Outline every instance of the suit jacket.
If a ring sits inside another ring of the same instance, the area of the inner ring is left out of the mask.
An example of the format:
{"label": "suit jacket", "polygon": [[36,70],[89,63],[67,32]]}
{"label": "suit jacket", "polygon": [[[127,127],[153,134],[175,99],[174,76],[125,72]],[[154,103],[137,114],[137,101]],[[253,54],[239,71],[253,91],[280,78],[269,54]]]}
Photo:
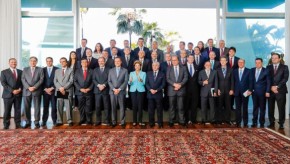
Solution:
{"label": "suit jacket", "polygon": [[58,67],[53,66],[52,68],[50,77],[49,78],[47,67],[44,67],[43,70],[44,76],[43,89],[47,88],[51,88],[51,87],[55,88],[54,82],[55,72],[58,68]]}
{"label": "suit jacket", "polygon": [[196,65],[194,63],[193,66],[194,70],[193,74],[194,73],[192,77],[190,74],[190,70],[187,65],[187,64],[185,65],[188,75],[188,80],[186,84],[186,92],[189,93],[199,93],[200,88],[198,82],[198,78],[199,72]]}
{"label": "suit jacket", "polygon": [[189,49],[187,50],[189,55],[194,55],[194,49],[190,50]]}
{"label": "suit jacket", "polygon": [[[111,51],[111,47],[107,47],[105,50],[108,52],[109,56],[107,57],[111,58],[112,56]],[[117,56],[121,56],[122,54],[122,50],[119,48],[117,48],[118,50]]]}
{"label": "suit jacket", "polygon": [[110,89],[109,94],[113,95],[114,94],[113,89],[121,89],[121,92],[120,90],[119,95],[125,95],[129,77],[128,74],[127,69],[121,67],[119,72],[119,76],[117,77],[116,67],[115,67],[111,69],[110,68],[108,80],[108,85],[109,83]]}
{"label": "suit jacket", "polygon": [[[228,51],[229,53],[229,48],[225,47],[224,46],[224,51],[223,55],[224,53],[224,57],[228,57],[229,56]],[[221,49],[222,48],[219,48],[220,56],[220,58],[222,54],[220,53],[222,52]]]}
{"label": "suit jacket", "polygon": [[[74,78],[75,94],[75,95],[82,96],[89,95],[93,93],[93,70],[89,69],[87,69],[87,75],[86,79],[84,79],[84,75],[83,70],[81,67],[80,69],[76,70]],[[87,93],[84,93],[79,90],[82,89],[83,87],[84,89],[88,88],[91,90]]]}
{"label": "suit jacket", "polygon": [[229,94],[229,91],[232,90],[234,91],[234,81],[233,70],[229,67],[227,67],[226,70],[226,75],[224,76],[222,69],[223,68],[219,68],[217,69],[218,83],[218,88],[221,92],[221,94],[225,94],[223,93]]}
{"label": "suit jacket", "polygon": [[[180,50],[178,50],[174,53],[179,57],[180,57]],[[191,53],[187,50],[185,50],[187,55],[189,55]]]}
{"label": "suit jacket", "polygon": [[246,90],[252,91],[250,87],[251,87],[250,83],[252,80],[250,78],[250,70],[248,68],[244,68],[244,71],[242,75],[241,82],[239,79],[239,70],[238,68],[233,71],[234,75],[234,86],[235,86],[234,90],[234,94],[235,96],[239,96],[239,94],[243,94]]}
{"label": "suit jacket", "polygon": [[[233,69],[237,69],[238,67],[238,60],[241,58],[234,56],[234,62],[232,68]],[[229,62],[230,58],[228,55],[227,60],[227,66],[230,67],[230,60]]]}
{"label": "suit jacket", "polygon": [[55,71],[54,84],[56,89],[55,90],[55,95],[57,95],[57,91],[59,91],[59,88],[64,87],[65,91],[68,92],[69,92],[69,96],[73,96],[73,90],[74,86],[73,88],[74,70],[72,68],[68,68],[68,66],[63,77],[62,73],[62,68],[58,69]]}
{"label": "suit jacket", "polygon": [[180,63],[181,65],[186,66],[187,64],[187,58],[183,58],[183,60],[185,60],[183,64],[182,65],[182,61],[181,57],[178,57],[179,61],[179,65]]}
{"label": "suit jacket", "polygon": [[[35,67],[34,75],[32,78],[31,72],[31,68],[29,67],[25,67],[27,68],[24,68],[22,75],[23,92],[23,96],[30,96],[32,94],[34,96],[40,96],[42,93],[42,84],[44,80],[44,76],[42,68],[38,67]],[[30,87],[34,87],[36,88],[34,92],[31,92],[27,89]]]}
{"label": "suit jacket", "polygon": [[17,73],[17,79],[15,79],[12,71],[11,72],[10,68],[1,71],[1,83],[3,87],[2,99],[3,98],[12,98],[14,96],[22,96],[21,92],[17,95],[15,95],[12,93],[14,89],[15,90],[21,88],[22,91],[23,89],[23,87],[21,79],[22,73],[22,71],[18,69],[16,69]]}
{"label": "suit jacket", "polygon": [[[218,91],[218,79],[216,70],[212,70],[210,71],[210,75],[208,78],[207,75],[205,69],[204,69],[200,71],[199,74],[198,80],[200,85],[201,85],[200,96],[203,97],[211,97],[212,93],[211,92],[211,88],[214,88],[214,91],[217,95]],[[203,81],[207,80],[208,79],[208,84],[203,86]]]}
{"label": "suit jacket", "polygon": [[[194,60],[194,64],[197,65],[198,72],[199,71],[200,71],[204,69],[204,64],[208,59],[201,55],[200,54],[199,63],[198,65],[196,62],[196,60]],[[195,59],[195,56],[194,57]]]}
{"label": "suit jacket", "polygon": [[[144,57],[143,63],[141,67],[141,69],[143,72],[147,72],[151,69],[149,68],[150,66],[150,60],[145,58]],[[138,60],[140,59],[136,59],[133,63]],[[132,69],[135,71],[135,68]],[[151,66],[152,68],[152,65]]]}
{"label": "suit jacket", "polygon": [[89,47],[85,47],[85,49],[83,53],[84,54],[81,54],[81,50],[82,48],[81,47],[76,49],[77,57],[78,62],[79,61],[84,58],[86,58],[86,51],[88,48]]}
{"label": "suit jacket", "polygon": [[132,92],[138,91],[139,92],[145,92],[145,87],[146,77],[146,73],[142,71],[139,72],[139,78],[143,80],[142,81],[141,83],[138,79],[135,71],[131,72],[130,71],[129,80],[132,78],[132,82],[130,83],[129,81],[130,89],[129,91]]}
{"label": "suit jacket", "polygon": [[[167,69],[171,66],[168,65],[167,61],[165,61],[161,63],[160,66],[160,72],[161,70],[164,74],[165,76],[167,73]],[[172,65],[172,64],[171,63],[171,65]]]}
{"label": "suit jacket", "polygon": [[[270,76],[270,82],[271,82],[270,86],[278,86],[278,92],[281,93],[288,93],[287,86],[286,84],[288,80],[289,76],[289,71],[288,66],[280,63],[277,69],[277,72],[274,76],[274,69],[273,65],[266,66],[269,72]],[[272,91],[271,93],[273,93]]]}
{"label": "suit jacket", "polygon": [[[149,49],[147,47],[143,47],[143,51],[145,52],[145,58],[149,60],[151,57],[151,55]],[[138,54],[140,50],[138,46],[137,48],[134,49],[134,55],[137,60],[139,58]]]}
{"label": "suit jacket", "polygon": [[105,67],[111,68],[115,67],[114,62],[115,61],[111,58],[108,58],[105,64]]}
{"label": "suit jacket", "polygon": [[265,96],[265,93],[270,93],[270,82],[271,84],[270,77],[268,70],[269,69],[263,68],[262,67],[259,76],[257,81],[256,79],[256,67],[255,67],[250,70],[250,74],[252,82],[249,84],[251,84],[250,88],[252,89],[254,94],[260,96]]}
{"label": "suit jacket", "polygon": [[[163,97],[163,90],[165,86],[166,82],[166,78],[164,73],[160,71],[158,71],[156,79],[154,81],[154,72],[152,71],[150,72],[148,72],[146,77],[146,81],[147,97],[149,99],[162,99]],[[158,91],[154,94],[153,95],[150,91],[151,89],[156,90]]]}
{"label": "suit jacket", "polygon": [[[211,69],[216,70],[221,67],[220,62],[221,61],[216,61],[215,59],[214,64],[211,68]],[[209,59],[209,61],[210,61],[210,60]]]}
{"label": "suit jacket", "polygon": [[[167,78],[168,88],[168,96],[185,96],[186,92],[186,83],[188,79],[188,74],[186,68],[183,66],[179,65],[179,71],[177,81],[176,81],[174,69],[174,66],[170,67],[167,71],[166,78]],[[181,84],[181,88],[179,90],[175,91],[173,85],[175,83],[179,83]]]}
{"label": "suit jacket", "polygon": [[128,72],[130,72],[134,71],[133,64],[135,60],[135,59],[134,55],[130,54],[129,62],[127,63],[125,55],[122,55],[121,57],[122,63],[122,67],[128,70]]}
{"label": "suit jacket", "polygon": [[[105,67],[105,68],[103,72],[102,73],[99,66],[98,68],[94,69],[93,74],[94,91],[94,94],[107,94],[105,95],[109,94],[109,92],[108,77],[110,68]],[[97,86],[100,85],[104,85],[106,86],[101,92]]]}
{"label": "suit jacket", "polygon": [[[216,55],[216,56],[215,60],[218,61],[220,60],[220,52],[218,48],[214,47],[212,47],[212,51],[214,51]],[[207,56],[209,59],[209,47],[206,47],[204,51],[207,52]]]}
{"label": "suit jacket", "polygon": [[[157,55],[158,62],[163,62],[164,60],[164,54],[162,50],[158,49],[157,48],[157,53],[158,57]],[[154,50],[150,50],[150,55],[153,51]],[[150,58],[151,58],[151,57],[150,56]]]}
{"label": "suit jacket", "polygon": [[99,66],[98,61],[98,59],[97,59],[93,57],[92,57],[90,62],[88,66],[89,69],[93,70]]}

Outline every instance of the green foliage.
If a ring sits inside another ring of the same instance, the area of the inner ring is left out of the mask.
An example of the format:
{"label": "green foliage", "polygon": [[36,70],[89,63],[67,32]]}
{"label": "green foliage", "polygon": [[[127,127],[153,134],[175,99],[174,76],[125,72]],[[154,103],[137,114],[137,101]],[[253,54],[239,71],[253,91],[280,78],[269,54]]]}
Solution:
{"label": "green foliage", "polygon": [[29,65],[30,51],[31,50],[23,49],[22,51],[21,64],[21,68],[28,67]]}

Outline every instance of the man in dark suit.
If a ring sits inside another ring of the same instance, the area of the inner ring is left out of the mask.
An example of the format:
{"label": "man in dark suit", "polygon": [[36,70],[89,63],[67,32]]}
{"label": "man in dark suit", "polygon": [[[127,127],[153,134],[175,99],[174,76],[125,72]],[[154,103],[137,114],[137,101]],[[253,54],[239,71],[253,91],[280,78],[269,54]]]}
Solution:
{"label": "man in dark suit", "polygon": [[135,60],[134,56],[131,54],[131,50],[130,47],[125,47],[124,50],[124,55],[121,56],[122,62],[122,67],[128,70],[128,72],[129,72],[133,71],[134,67],[133,69],[133,63]]}
{"label": "man in dark suit", "polygon": [[186,66],[187,62],[187,56],[188,56],[185,50],[181,50],[180,53],[179,59],[179,63],[183,66]]}
{"label": "man in dark suit", "polygon": [[152,68],[152,64],[155,62],[159,62],[158,57],[157,51],[152,51],[151,54],[151,59],[149,61],[148,68],[148,72],[154,70]]}
{"label": "man in dark suit", "polygon": [[190,42],[187,44],[188,50],[187,48],[188,55],[194,55],[194,47],[192,46],[194,46],[192,42]]}
{"label": "man in dark suit", "polygon": [[56,102],[55,91],[55,87],[54,82],[55,72],[58,68],[54,66],[53,65],[53,59],[52,57],[48,57],[47,56],[46,61],[47,66],[43,68],[44,77],[43,88],[43,109],[42,122],[41,126],[45,127],[48,119],[49,113],[49,105],[51,105],[51,115],[53,122],[54,125],[56,125],[57,117]]}
{"label": "man in dark suit", "polygon": [[268,70],[270,75],[271,87],[270,97],[268,101],[269,113],[269,119],[270,123],[269,127],[274,127],[275,123],[275,119],[274,115],[275,111],[275,102],[277,102],[278,109],[279,113],[279,128],[282,129],[284,128],[285,116],[286,96],[288,92],[286,83],[287,83],[289,76],[289,71],[288,66],[285,65],[280,62],[281,61],[281,57],[278,53],[273,53],[271,59],[272,57],[272,64],[268,66],[267,67]]}
{"label": "man in dark suit", "polygon": [[194,63],[197,67],[198,71],[199,71],[203,70],[204,66],[204,62],[205,63],[207,59],[203,56],[202,56],[200,52],[200,48],[196,46],[194,49],[194,56],[195,60],[194,58]]}
{"label": "man in dark suit", "polygon": [[115,127],[117,123],[117,105],[119,105],[120,109],[120,117],[121,123],[119,124],[123,127],[125,127],[125,108],[124,101],[126,93],[126,90],[128,83],[129,78],[128,74],[127,69],[121,67],[122,61],[120,57],[118,57],[114,59],[115,67],[109,70],[108,83],[110,88],[109,95],[110,93],[111,108],[111,112],[112,126]]}
{"label": "man in dark suit", "polygon": [[209,54],[209,60],[211,64],[211,69],[214,70],[218,70],[216,69],[220,68],[220,61],[215,60],[216,56],[215,52],[213,51],[212,50]]}
{"label": "man in dark suit", "polygon": [[189,55],[189,53],[185,48],[185,42],[184,41],[180,41],[179,44],[179,51],[178,49],[175,53],[179,58],[180,56],[180,54],[182,50],[185,50],[187,55]]}
{"label": "man in dark suit", "polygon": [[270,97],[270,77],[267,69],[263,67],[263,59],[257,57],[255,61],[256,67],[252,68],[250,74],[252,82],[249,84],[253,85],[250,87],[252,90],[252,98],[254,106],[253,109],[253,122],[252,127],[257,127],[257,123],[258,117],[259,114],[259,119],[260,127],[264,127],[265,120],[266,102],[266,97]]}
{"label": "man in dark suit", "polygon": [[[216,97],[218,93],[218,79],[216,70],[211,70],[211,65],[209,61],[206,61],[204,65],[205,69],[204,69],[199,72],[199,75],[198,80],[201,87],[200,93],[201,101],[202,121],[203,125],[204,124],[207,122],[215,123],[216,122],[215,113],[215,108],[214,97]],[[207,116],[207,106],[209,102],[210,109],[209,113],[210,112],[209,116]]]}
{"label": "man in dark suit", "polygon": [[38,61],[37,57],[31,56],[29,60],[29,67],[24,68],[21,79],[22,79],[23,89],[24,104],[25,108],[26,124],[23,128],[27,128],[31,126],[31,109],[32,99],[34,106],[35,128],[39,128],[40,126],[39,122],[40,118],[40,109],[42,90],[42,85],[44,78],[44,76],[42,68],[36,66]]}
{"label": "man in dark suit", "polygon": [[220,40],[219,43],[219,47],[220,57],[228,57],[229,55],[228,56],[229,48],[225,47],[225,41],[224,40]]}
{"label": "man in dark suit", "polygon": [[14,106],[14,120],[16,127],[16,129],[21,128],[21,108],[22,94],[21,96],[23,86],[21,81],[22,71],[16,68],[17,66],[17,61],[14,57],[9,59],[9,64],[10,68],[1,71],[1,83],[3,87],[3,92],[2,96],[4,103],[4,110],[3,123],[4,129],[9,129],[10,123],[11,114],[12,106]]}
{"label": "man in dark suit", "polygon": [[109,93],[108,76],[110,68],[105,67],[105,59],[102,57],[101,56],[98,60],[99,66],[101,67],[96,68],[93,73],[94,92],[95,96],[95,102],[96,116],[96,121],[95,126],[101,125],[102,120],[101,116],[103,115],[101,113],[102,109],[101,110],[102,105],[100,104],[103,104],[103,108],[105,117],[104,125],[109,125],[110,123],[110,105],[109,101],[110,101],[109,97]]}
{"label": "man in dark suit", "polygon": [[240,58],[239,58],[235,56],[236,52],[236,48],[234,47],[230,47],[229,49],[229,53],[227,54],[229,54],[227,58],[228,64],[229,67],[233,69],[233,70],[238,68],[238,62]]}
{"label": "man in dark suit", "polygon": [[134,61],[138,61],[137,60],[141,62],[142,63],[141,67],[141,71],[146,72],[148,72],[149,68],[150,60],[146,58],[145,57],[145,52],[143,51],[139,51],[138,54],[138,58]]}
{"label": "man in dark suit", "polygon": [[134,52],[131,48],[130,44],[128,40],[124,40],[123,43],[124,47],[125,48],[121,49],[120,54],[121,52],[121,57],[125,55],[124,50],[127,48],[125,47],[129,47],[130,51],[130,55],[133,56],[134,56]]}
{"label": "man in dark suit", "polygon": [[150,52],[148,48],[144,46],[144,40],[143,38],[139,38],[138,41],[138,47],[134,49],[134,54],[135,58],[138,58],[139,55],[139,51],[144,51],[145,55],[145,58],[149,60],[151,56]]}
{"label": "man in dark suit", "polygon": [[105,59],[105,67],[109,68],[113,68],[114,66],[114,60],[113,59],[108,57],[108,51],[104,50],[102,53],[102,57],[106,58]]}
{"label": "man in dark suit", "polygon": [[234,87],[235,85],[234,92],[236,108],[236,126],[239,127],[240,127],[241,122],[243,119],[244,127],[246,127],[248,126],[248,105],[249,95],[251,95],[252,91],[250,82],[251,83],[252,81],[250,75],[250,70],[247,68],[245,68],[245,60],[243,59],[239,59],[238,63],[238,67],[240,68],[234,70],[233,72],[234,74]]}
{"label": "man in dark suit", "polygon": [[[97,66],[98,68],[98,60],[96,58],[92,57],[92,51],[89,47],[86,51],[86,54],[87,58],[86,58],[88,62],[88,69],[94,70]],[[81,67],[82,66],[78,67],[81,68]]]}
{"label": "man in dark suit", "polygon": [[207,52],[207,58],[209,58],[209,55],[211,51],[214,51],[216,55],[216,59],[214,60],[219,61],[220,55],[219,49],[213,46],[213,39],[211,38],[209,39],[208,39],[207,43],[208,47],[206,47],[204,51]]}
{"label": "man in dark suit", "polygon": [[159,128],[162,128],[163,126],[163,107],[162,103],[163,93],[163,88],[165,87],[166,79],[165,74],[159,70],[160,65],[159,62],[156,62],[152,63],[152,69],[153,71],[147,73],[146,82],[147,95],[148,103],[149,123],[150,127],[153,127],[155,124],[155,108],[157,111],[157,120]]}
{"label": "man in dark suit", "polygon": [[76,49],[77,59],[77,61],[79,61],[83,58],[86,58],[86,52],[87,46],[86,48],[87,43],[87,39],[83,38],[81,41],[81,47]]}
{"label": "man in dark suit", "polygon": [[[172,66],[171,59],[171,55],[170,53],[166,53],[165,56],[165,61],[161,63],[161,66],[160,71],[163,72],[163,73],[166,77],[167,71]],[[164,96],[162,102],[163,100],[163,109],[164,111],[168,111],[169,107],[169,98],[167,94],[168,93],[167,89],[168,90],[167,84],[166,82],[164,89]]]}
{"label": "man in dark suit", "polygon": [[233,95],[234,87],[234,80],[233,71],[231,68],[227,67],[227,61],[226,57],[221,57],[220,60],[221,67],[217,69],[218,83],[218,102],[219,102],[217,114],[217,121],[222,123],[226,123],[229,125],[231,125],[231,96]]}
{"label": "man in dark suit", "polygon": [[180,65],[179,64],[178,57],[176,56],[172,56],[172,64],[173,66],[169,68],[166,75],[167,79],[168,87],[168,92],[167,94],[169,98],[169,125],[171,128],[174,124],[173,120],[174,120],[176,112],[176,108],[178,112],[179,123],[183,126],[186,126],[185,122],[184,113],[184,99],[186,92],[186,88],[185,86],[188,79],[188,74],[186,68]]}
{"label": "man in dark suit", "polygon": [[150,50],[150,54],[152,55],[152,52],[156,52],[157,54],[157,58],[158,62],[163,62],[164,60],[164,54],[162,50],[158,49],[158,42],[157,41],[153,41],[152,46],[152,50]]}
{"label": "man in dark suit", "polygon": [[198,72],[197,67],[194,63],[194,57],[193,55],[189,55],[187,58],[187,62],[186,66],[188,75],[188,80],[186,84],[186,99],[185,104],[186,108],[185,112],[187,117],[185,118],[188,123],[188,124],[192,124],[196,123],[197,111],[198,106],[200,97],[199,91],[200,93],[200,88],[198,82]]}
{"label": "man in dark suit", "polygon": [[75,89],[75,94],[77,97],[79,105],[80,116],[80,120],[79,125],[81,125],[85,123],[89,125],[92,125],[92,104],[93,84],[92,79],[93,71],[90,69],[88,69],[88,63],[87,59],[82,59],[81,62],[81,66],[83,67],[77,70],[76,70],[74,78],[74,83],[76,90]]}
{"label": "man in dark suit", "polygon": [[108,53],[108,57],[111,58],[113,53],[113,51],[112,53],[114,46],[116,48],[117,52],[116,51],[117,56],[121,56],[122,52],[121,54],[121,49],[117,47],[116,46],[116,40],[115,39],[111,39],[110,42],[110,47],[108,47],[105,49]]}

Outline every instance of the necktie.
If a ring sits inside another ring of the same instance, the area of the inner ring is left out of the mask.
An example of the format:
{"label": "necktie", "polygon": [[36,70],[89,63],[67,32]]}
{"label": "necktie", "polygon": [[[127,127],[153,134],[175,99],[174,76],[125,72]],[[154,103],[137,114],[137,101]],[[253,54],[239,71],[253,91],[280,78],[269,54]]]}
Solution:
{"label": "necktie", "polygon": [[119,75],[119,70],[120,72],[119,68],[116,68],[117,78]]}
{"label": "necktie", "polygon": [[210,75],[209,70],[206,70],[207,77],[209,78]]}
{"label": "necktie", "polygon": [[87,70],[84,70],[83,77],[84,75],[84,80],[86,80],[87,76]]}
{"label": "necktie", "polygon": [[275,65],[274,68],[274,76],[277,72],[277,65]]}
{"label": "necktie", "polygon": [[84,56],[84,48],[82,46],[81,53],[82,59]]}
{"label": "necktie", "polygon": [[65,69],[62,69],[62,75],[63,77],[65,73]]}
{"label": "necktie", "polygon": [[31,69],[31,73],[32,77],[34,76],[35,68],[33,66]]}
{"label": "necktie", "polygon": [[13,75],[15,79],[16,81],[17,79],[17,77],[15,69],[13,69]]}
{"label": "necktie", "polygon": [[196,64],[199,65],[199,57],[197,55],[196,60]]}
{"label": "necktie", "polygon": [[170,62],[168,62],[168,67],[170,67]]}
{"label": "necktie", "polygon": [[222,47],[221,50],[221,57],[224,57],[224,51]]}
{"label": "necktie", "polygon": [[178,80],[178,70],[176,65],[175,67],[175,75],[176,83]]}
{"label": "necktie", "polygon": [[224,78],[225,78],[226,74],[226,69],[224,68],[222,68],[222,70]]}
{"label": "necktie", "polygon": [[182,64],[186,63],[185,62],[184,57],[182,60]]}
{"label": "necktie", "polygon": [[51,74],[51,68],[48,68],[48,75],[50,78]]}
{"label": "necktie", "polygon": [[91,58],[88,58],[88,66],[89,66],[91,62]]}
{"label": "necktie", "polygon": [[212,50],[211,46],[209,49],[209,52],[213,51]]}
{"label": "necktie", "polygon": [[104,68],[101,68],[101,73],[103,73],[104,72]]}
{"label": "necktie", "polygon": [[260,71],[260,69],[257,69],[256,72],[256,82],[257,82],[259,77]]}
{"label": "necktie", "polygon": [[158,72],[154,72],[154,81],[156,81],[157,73]]}
{"label": "necktie", "polygon": [[230,66],[232,69],[233,64],[232,66],[232,56],[230,59]]}
{"label": "necktie", "polygon": [[126,59],[127,67],[129,64],[129,57],[127,55]]}
{"label": "necktie", "polygon": [[190,75],[193,76],[193,71],[192,64],[190,64]]}
{"label": "necktie", "polygon": [[213,70],[214,68],[214,61],[211,61],[211,66]]}
{"label": "necktie", "polygon": [[239,75],[239,79],[241,82],[242,76],[242,70],[240,70]]}

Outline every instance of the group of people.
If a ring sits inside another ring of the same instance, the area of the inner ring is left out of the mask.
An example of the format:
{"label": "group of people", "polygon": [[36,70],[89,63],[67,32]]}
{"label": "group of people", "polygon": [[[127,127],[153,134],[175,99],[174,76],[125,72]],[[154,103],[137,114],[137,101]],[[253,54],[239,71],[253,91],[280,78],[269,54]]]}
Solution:
{"label": "group of people", "polygon": [[[51,105],[51,117],[55,126],[64,125],[63,114],[65,106],[66,122],[73,127],[72,108],[78,109],[80,114],[79,125],[85,124],[97,126],[103,124],[115,127],[117,123],[117,107],[120,113],[119,120],[121,126],[126,126],[126,108],[131,108],[133,112],[133,126],[139,125],[144,127],[143,110],[148,110],[150,127],[155,126],[155,111],[157,115],[157,121],[159,128],[163,128],[163,111],[168,109],[169,117],[169,126],[173,127],[176,122],[183,126],[197,123],[197,114],[199,107],[201,111],[201,124],[209,123],[216,124],[227,124],[232,125],[231,114],[235,110],[236,127],[248,127],[248,106],[249,96],[252,95],[253,103],[253,114],[252,127],[257,127],[259,122],[261,128],[265,126],[266,102],[268,102],[270,127],[274,127],[275,123],[274,113],[275,109],[275,102],[277,102],[279,113],[279,127],[284,129],[287,87],[286,85],[289,75],[288,67],[282,63],[280,54],[274,52],[271,57],[272,63],[265,68],[263,66],[263,59],[259,58],[254,59],[256,67],[249,69],[245,67],[245,60],[238,58],[234,47],[227,48],[223,40],[219,40],[219,48],[213,47],[213,39],[208,39],[206,48],[201,40],[195,48],[190,41],[185,50],[185,42],[179,42],[179,51],[173,52],[171,46],[167,47],[165,52],[158,48],[158,43],[154,40],[151,50],[144,46],[144,38],[138,38],[138,48],[131,50],[128,40],[124,40],[124,49],[117,48],[115,39],[110,40],[110,47],[103,49],[102,44],[97,42],[94,51],[87,47],[87,39],[81,39],[81,47],[71,52],[68,59],[64,57],[60,58],[61,69],[53,66],[53,58],[47,56],[46,61],[47,66],[43,68],[37,66],[38,59],[32,55],[29,60],[29,66],[21,70],[17,68],[17,62],[15,58],[9,59],[9,68],[1,72],[1,83],[4,89],[2,97],[4,102],[4,129],[8,129],[10,125],[11,110],[14,105],[16,128],[30,128],[32,122],[31,113],[31,104],[34,103],[34,121],[35,127],[46,126],[49,115],[49,105]],[[24,103],[25,125],[21,127],[21,107],[22,99]],[[42,122],[40,125],[41,101],[43,96]],[[92,122],[92,112],[96,110],[96,122]],[[102,111],[106,117],[102,120]]]}

